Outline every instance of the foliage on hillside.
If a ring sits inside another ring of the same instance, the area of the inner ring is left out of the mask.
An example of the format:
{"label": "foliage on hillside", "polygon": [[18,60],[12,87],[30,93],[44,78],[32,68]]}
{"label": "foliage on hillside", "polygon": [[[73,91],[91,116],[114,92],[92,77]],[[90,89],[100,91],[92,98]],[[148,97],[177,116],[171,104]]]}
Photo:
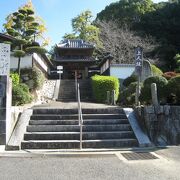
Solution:
{"label": "foliage on hillside", "polygon": [[[170,2],[153,3],[152,0],[122,0],[115,3],[113,3],[108,6],[102,11],[97,15],[97,21],[105,21],[106,23],[113,22],[118,25],[120,30],[128,26],[131,33],[129,34],[135,34],[142,38],[147,37],[151,37],[156,40],[157,43],[149,54],[149,52],[147,53],[150,57],[154,59],[158,59],[158,64],[165,70],[173,70],[178,67],[175,61],[174,56],[180,52],[180,1],[178,0],[168,1]],[[123,42],[120,48],[123,49]],[[105,38],[102,38],[103,44]],[[119,33],[118,30],[114,30]],[[104,29],[101,30],[104,31]]]}

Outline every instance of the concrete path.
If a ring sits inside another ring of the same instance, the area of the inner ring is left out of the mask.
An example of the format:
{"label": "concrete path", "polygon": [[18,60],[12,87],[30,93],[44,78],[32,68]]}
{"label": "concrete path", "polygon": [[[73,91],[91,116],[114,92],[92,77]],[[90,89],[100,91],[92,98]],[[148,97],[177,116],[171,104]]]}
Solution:
{"label": "concrete path", "polygon": [[165,149],[154,149],[152,153],[160,159],[150,160],[145,160],[127,161],[122,155],[123,152],[120,151],[108,153],[90,153],[64,154],[38,155],[30,156],[30,155],[22,157],[14,156],[6,157],[1,154],[0,161],[1,159],[0,168],[0,179],[5,180],[69,180],[135,180],[179,180],[180,162],[180,147],[172,147]]}
{"label": "concrete path", "polygon": [[[70,109],[77,109],[78,105],[77,102],[63,102],[51,101],[51,102],[45,104],[37,105],[36,105],[32,108],[55,108]],[[95,108],[93,109],[100,108],[109,108],[120,107],[118,106],[113,106],[104,104],[96,103],[87,102],[83,102],[81,104],[83,109],[84,108],[88,108],[86,109],[90,108],[88,109]]]}

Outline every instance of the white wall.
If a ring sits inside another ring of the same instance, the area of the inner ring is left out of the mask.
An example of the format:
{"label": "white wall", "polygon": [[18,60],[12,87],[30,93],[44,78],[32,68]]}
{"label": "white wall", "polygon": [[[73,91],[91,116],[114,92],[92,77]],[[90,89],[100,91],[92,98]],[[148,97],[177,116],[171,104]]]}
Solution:
{"label": "white wall", "polygon": [[43,70],[44,68],[44,71],[48,72],[48,66],[44,63],[43,58],[39,55],[35,53],[33,53],[33,57],[36,62],[40,65]]}
{"label": "white wall", "polygon": [[122,64],[124,65],[116,64],[118,65],[114,64],[110,66],[110,75],[113,76],[114,76],[120,79],[124,79],[131,75],[134,71],[135,69],[135,65],[128,65]]}
{"label": "white wall", "polygon": [[[28,56],[26,56],[22,58],[21,59],[21,63],[20,67],[23,68],[32,68],[32,55]],[[10,63],[10,68],[13,69],[17,69],[18,65],[18,58],[17,58],[12,55],[11,54]]]}
{"label": "white wall", "polygon": [[[48,67],[44,62],[42,57],[35,53],[33,53],[33,55],[26,56],[22,58],[21,59],[21,66],[20,64],[21,69],[26,68],[32,68],[32,60],[34,57],[34,59],[41,67],[45,72],[48,72]],[[18,58],[17,58],[12,55],[11,54],[10,63],[10,68],[13,69],[17,69],[18,65]]]}

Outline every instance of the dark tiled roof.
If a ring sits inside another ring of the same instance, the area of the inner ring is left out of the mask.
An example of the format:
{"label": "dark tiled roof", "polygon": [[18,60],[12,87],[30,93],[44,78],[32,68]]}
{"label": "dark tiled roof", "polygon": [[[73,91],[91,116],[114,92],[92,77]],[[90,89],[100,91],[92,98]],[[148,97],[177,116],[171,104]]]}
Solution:
{"label": "dark tiled roof", "polygon": [[93,57],[88,57],[74,58],[61,57],[59,58],[55,61],[62,62],[90,62],[93,61],[91,62],[96,61]]}
{"label": "dark tiled roof", "polygon": [[16,39],[15,38],[9,35],[2,33],[0,33],[0,40],[2,38],[6,40],[12,41]]}
{"label": "dark tiled roof", "polygon": [[93,48],[96,47],[92,44],[91,44],[79,39],[80,40],[69,40],[67,39],[61,42],[61,43],[57,45],[57,47],[62,48]]}

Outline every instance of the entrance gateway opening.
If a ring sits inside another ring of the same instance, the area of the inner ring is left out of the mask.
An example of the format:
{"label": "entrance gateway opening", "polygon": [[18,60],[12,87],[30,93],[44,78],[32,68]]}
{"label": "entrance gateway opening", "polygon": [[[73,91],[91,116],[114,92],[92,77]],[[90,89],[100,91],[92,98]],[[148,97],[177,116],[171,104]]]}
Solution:
{"label": "entrance gateway opening", "polygon": [[65,40],[63,41],[55,47],[55,53],[54,60],[56,65],[59,66],[63,66],[63,69],[61,78],[64,79],[87,79],[91,76],[91,72],[93,71],[89,71],[92,66],[94,66],[96,62],[95,58],[92,58],[95,47],[94,45],[86,42],[82,40]]}

